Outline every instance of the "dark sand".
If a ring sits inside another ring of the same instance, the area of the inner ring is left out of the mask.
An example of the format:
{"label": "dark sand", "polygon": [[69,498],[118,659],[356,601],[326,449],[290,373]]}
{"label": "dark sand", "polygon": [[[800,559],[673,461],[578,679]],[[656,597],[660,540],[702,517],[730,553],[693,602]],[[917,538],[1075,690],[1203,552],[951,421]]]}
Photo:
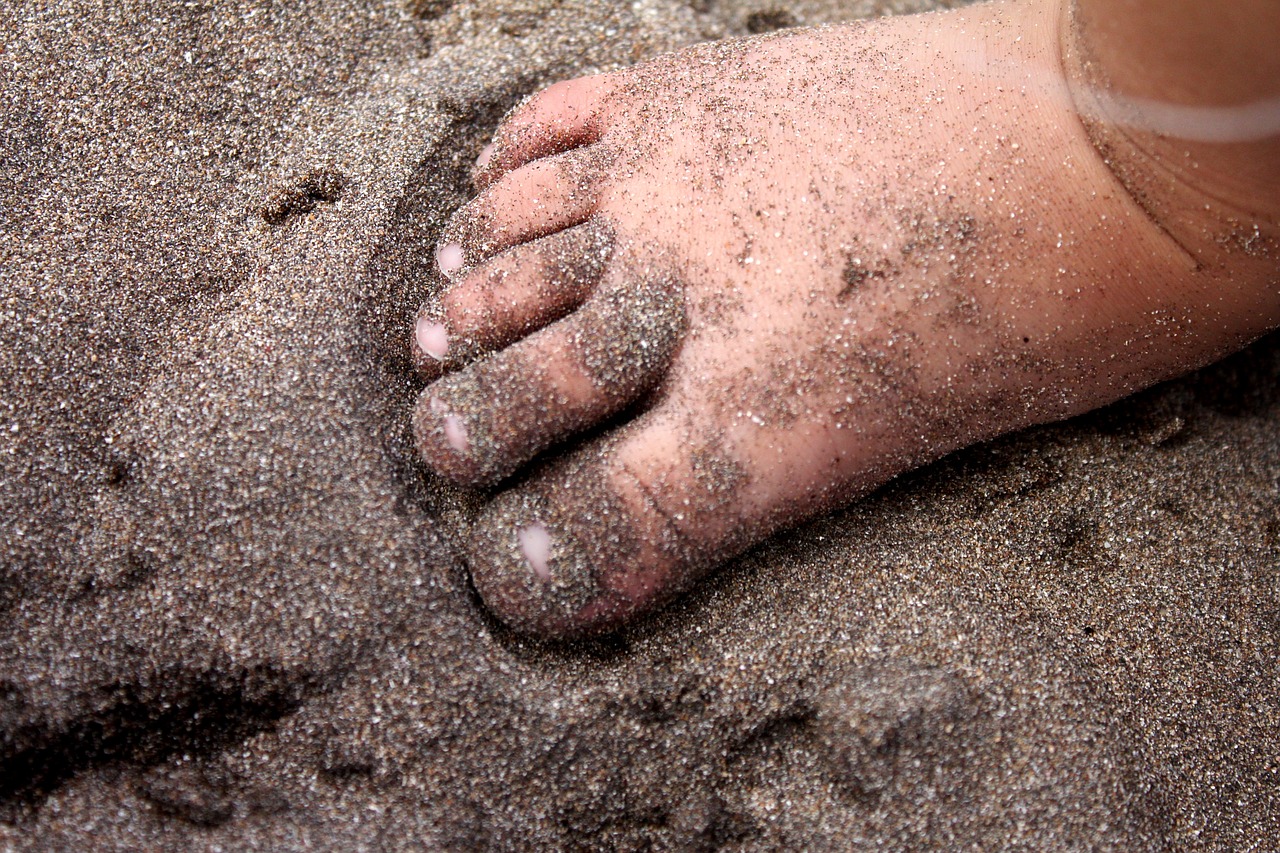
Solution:
{"label": "dark sand", "polygon": [[[417,389],[406,346],[415,309],[428,292],[434,235],[466,193],[465,170],[501,114],[522,95],[556,78],[631,61],[701,38],[835,18],[837,3],[540,0],[203,3],[52,0],[0,9],[0,850],[811,849],[1274,849],[1280,834],[1280,341],[1274,336],[1229,361],[1090,416],[962,452],[826,519],[768,543],[654,618],[590,645],[536,648],[483,614],[452,549],[480,499],[427,479],[413,457],[408,418]],[[841,14],[875,11],[874,3],[846,3]]]}

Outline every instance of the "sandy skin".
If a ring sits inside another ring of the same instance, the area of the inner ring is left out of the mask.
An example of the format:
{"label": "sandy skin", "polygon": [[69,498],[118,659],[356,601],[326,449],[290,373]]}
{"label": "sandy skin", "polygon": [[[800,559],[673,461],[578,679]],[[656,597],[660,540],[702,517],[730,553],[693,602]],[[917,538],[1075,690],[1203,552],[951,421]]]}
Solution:
{"label": "sandy skin", "polygon": [[418,362],[429,380],[414,418],[419,450],[429,468],[462,484],[494,487],[546,451],[607,420],[613,427],[498,494],[476,523],[466,553],[476,588],[499,617],[523,632],[555,638],[603,631],[673,596],[711,568],[777,530],[866,493],[893,476],[979,440],[1092,409],[1235,350],[1280,322],[1275,276],[1277,211],[1245,192],[1223,199],[1201,183],[1143,184],[1142,145],[1105,145],[1107,121],[1082,121],[1076,105],[1091,84],[1064,6],[1039,0],[699,47],[626,72],[557,84],[508,116],[477,168],[478,197],[455,214],[436,251],[448,287],[420,316],[413,339]]}

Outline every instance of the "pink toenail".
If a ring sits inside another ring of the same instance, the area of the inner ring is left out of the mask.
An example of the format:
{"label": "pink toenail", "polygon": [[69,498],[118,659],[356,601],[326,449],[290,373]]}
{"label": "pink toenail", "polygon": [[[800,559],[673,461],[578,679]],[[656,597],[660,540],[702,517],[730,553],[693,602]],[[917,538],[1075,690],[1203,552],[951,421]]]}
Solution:
{"label": "pink toenail", "polygon": [[445,436],[451,447],[459,453],[466,453],[469,447],[469,443],[466,428],[461,418],[456,415],[448,415],[444,417],[443,427]]}
{"label": "pink toenail", "polygon": [[539,523],[535,523],[519,530],[517,537],[524,556],[536,575],[544,581],[549,581],[551,577],[549,569],[551,538],[545,526]]}
{"label": "pink toenail", "polygon": [[479,154],[476,163],[476,170],[482,170],[487,167],[492,157],[494,147],[492,143],[484,145]]}
{"label": "pink toenail", "polygon": [[437,360],[443,360],[447,354],[449,345],[449,340],[447,331],[443,325],[429,320],[425,317],[418,321],[415,330],[415,336],[418,347],[426,354]]}
{"label": "pink toenail", "polygon": [[436,254],[437,264],[442,274],[449,275],[461,269],[464,264],[464,254],[460,245],[453,243],[448,243],[439,247]]}
{"label": "pink toenail", "polygon": [[449,413],[449,406],[438,397],[432,397],[429,404],[431,412],[441,418],[445,437],[451,447],[459,453],[466,453],[469,448],[469,442],[466,427],[463,421],[459,416]]}

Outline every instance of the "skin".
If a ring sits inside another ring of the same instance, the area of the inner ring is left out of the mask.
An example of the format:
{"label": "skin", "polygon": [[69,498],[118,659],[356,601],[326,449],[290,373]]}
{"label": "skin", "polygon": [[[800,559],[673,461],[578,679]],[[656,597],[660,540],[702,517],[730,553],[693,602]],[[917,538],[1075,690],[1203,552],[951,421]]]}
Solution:
{"label": "skin", "polygon": [[[1197,107],[1240,106],[1280,94],[1250,70],[1231,66],[1232,80],[1177,88],[1187,63],[1138,61],[1116,45],[1160,53],[1171,41],[1135,35],[1155,12],[1198,27],[1195,3],[1134,0],[1111,18],[1110,3],[1032,0],[702,46],[627,71],[556,84],[508,115],[476,168],[477,197],[458,211],[436,247],[444,285],[418,318],[414,354],[428,382],[414,415],[419,452],[429,469],[460,484],[499,488],[472,531],[465,555],[479,594],[502,620],[528,634],[558,639],[608,630],[682,591],[716,565],[778,530],[866,493],[897,474],[970,443],[1089,410],[1218,358],[1280,324],[1276,138],[1188,147],[1158,134],[1135,106],[1154,98]],[[1248,17],[1223,38],[1255,44],[1261,75],[1276,64]],[[1242,2],[1275,18],[1276,2]],[[1225,72],[1210,62],[1199,70],[1216,79]]]}

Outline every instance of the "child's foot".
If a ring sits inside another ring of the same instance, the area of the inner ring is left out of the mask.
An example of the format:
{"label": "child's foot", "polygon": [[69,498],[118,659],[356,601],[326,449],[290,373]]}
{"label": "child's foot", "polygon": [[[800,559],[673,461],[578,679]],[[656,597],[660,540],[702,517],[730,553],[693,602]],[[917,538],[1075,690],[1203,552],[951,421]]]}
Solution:
{"label": "child's foot", "polygon": [[782,528],[874,488],[899,472],[998,433],[1084,411],[1205,362],[1275,325],[1278,306],[1247,310],[1248,282],[1228,274],[1230,223],[1249,229],[1251,210],[1214,211],[1174,225],[1152,221],[1103,162],[1073,111],[1061,70],[1059,7],[1045,0],[703,46],[630,71],[555,85],[507,118],[477,169],[480,196],[457,213],[436,253],[449,287],[419,318],[415,338],[419,363],[430,376],[461,368],[425,389],[414,417],[420,453],[431,469],[462,484],[495,485],[543,451],[605,421],[607,431],[498,495],[477,521],[466,554],[477,589],[494,612],[519,630],[554,637],[604,630],[686,587],[708,569]]}

